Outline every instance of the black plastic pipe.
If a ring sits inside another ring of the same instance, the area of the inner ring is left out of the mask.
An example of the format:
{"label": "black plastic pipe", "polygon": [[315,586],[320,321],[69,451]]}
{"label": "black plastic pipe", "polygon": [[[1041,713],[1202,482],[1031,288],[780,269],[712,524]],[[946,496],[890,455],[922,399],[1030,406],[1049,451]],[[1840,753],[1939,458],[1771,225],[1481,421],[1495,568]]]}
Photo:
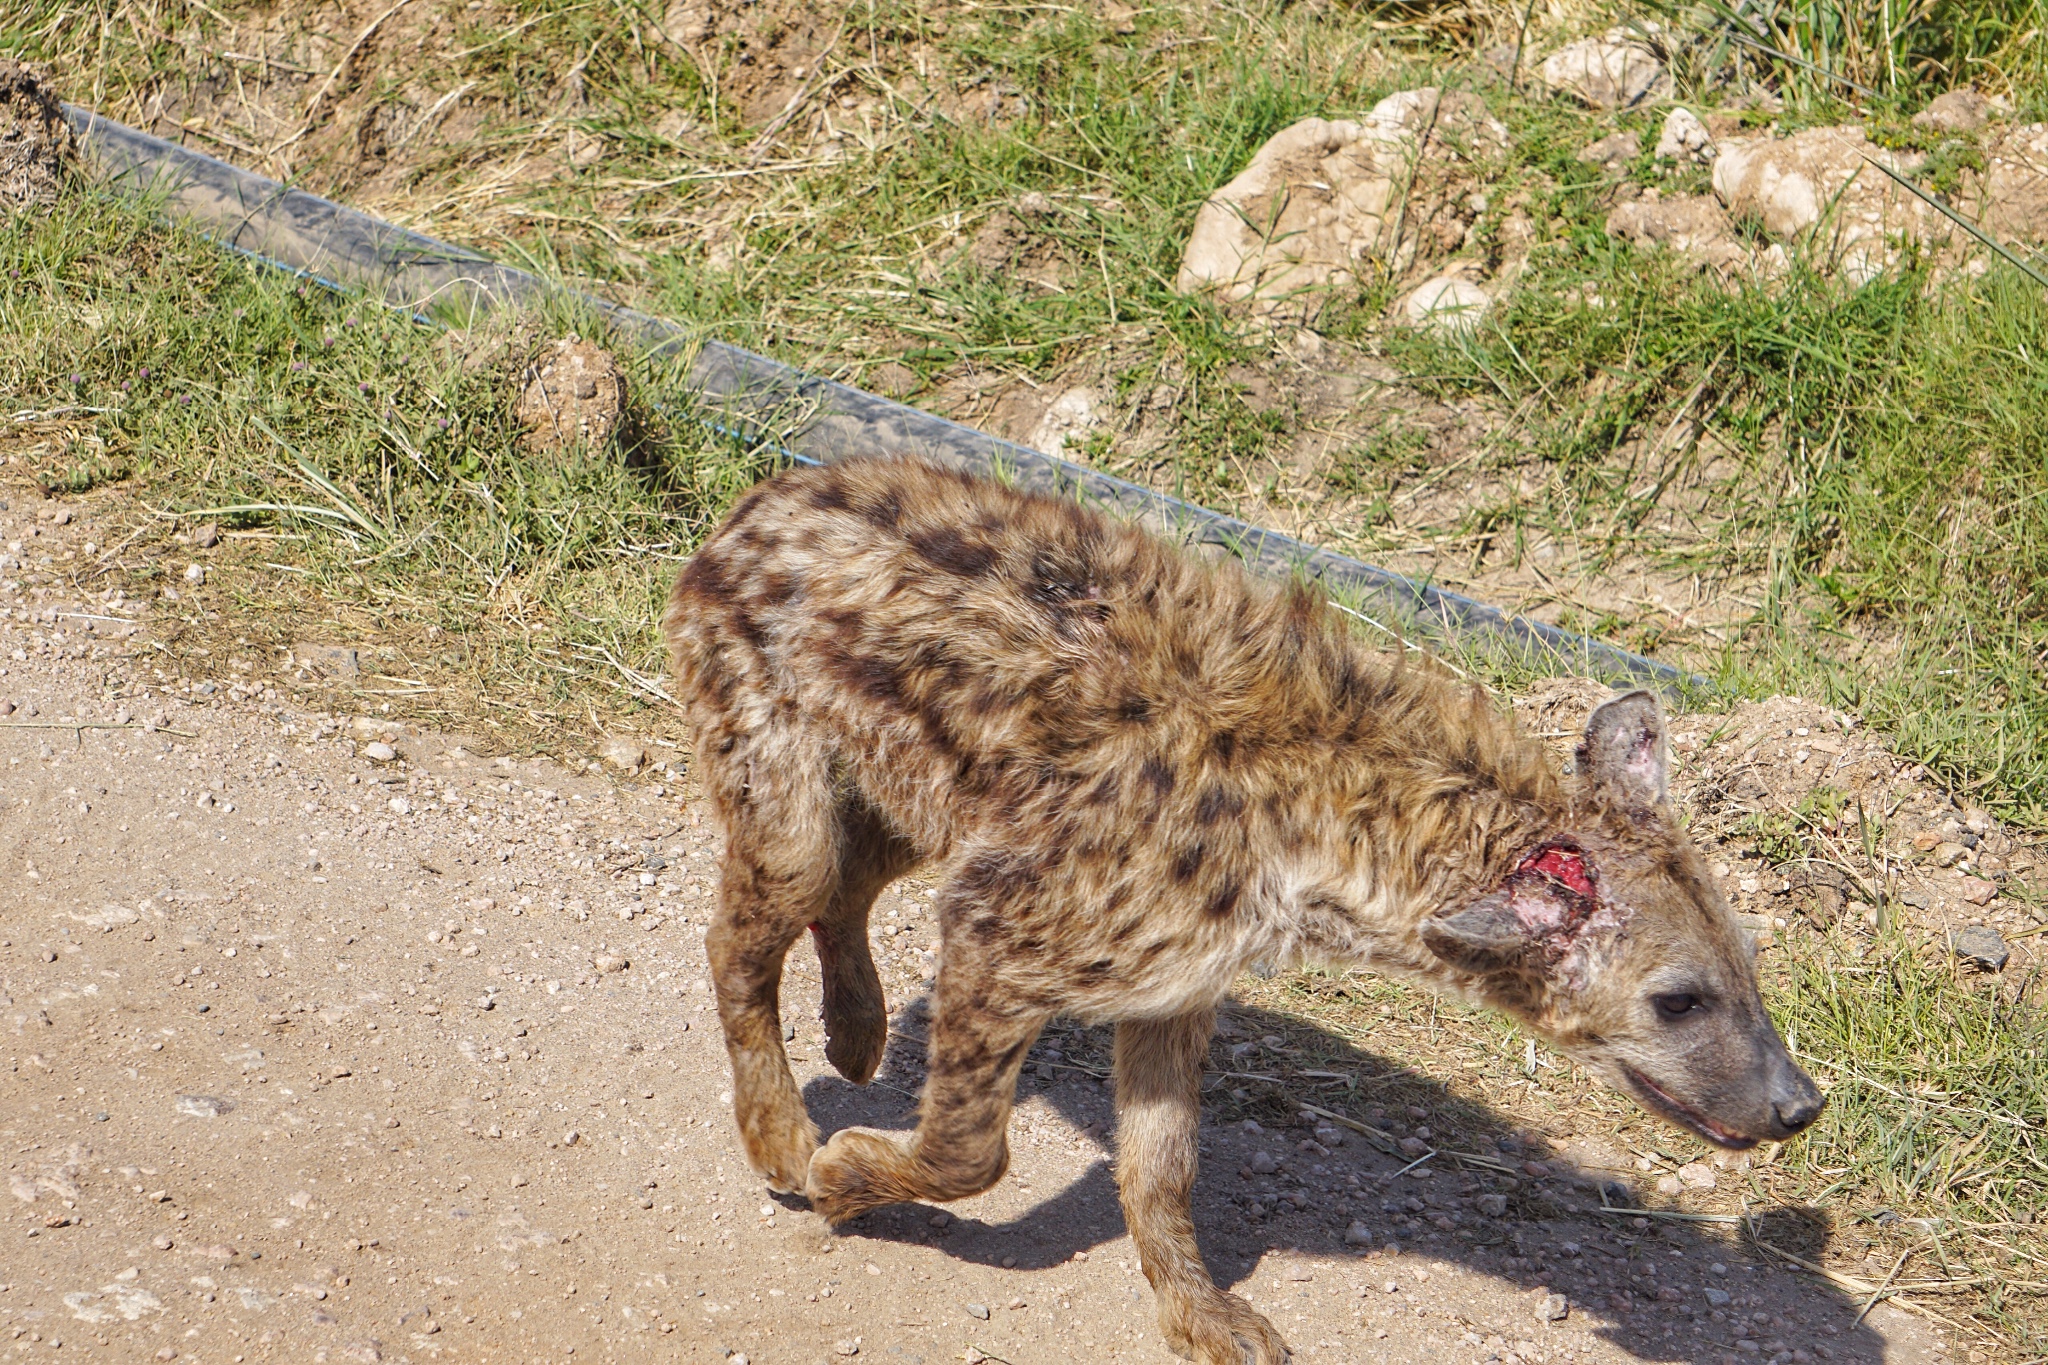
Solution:
{"label": "black plastic pipe", "polygon": [[1098,472],[691,332],[686,326],[624,307],[409,231],[68,104],[67,118],[114,188],[145,194],[222,244],[276,265],[368,294],[415,313],[484,311],[571,294],[602,314],[615,330],[661,356],[692,356],[685,383],[731,432],[774,443],[798,460],[822,462],[873,453],[915,454],[982,473],[999,471],[1017,486],[1056,493],[1115,510],[1186,544],[1220,547],[1257,571],[1279,576],[1299,574],[1390,628],[1520,655],[1534,664],[1617,682],[1646,682],[1671,691],[1703,685],[1705,680],[1601,641],[1537,622]]}

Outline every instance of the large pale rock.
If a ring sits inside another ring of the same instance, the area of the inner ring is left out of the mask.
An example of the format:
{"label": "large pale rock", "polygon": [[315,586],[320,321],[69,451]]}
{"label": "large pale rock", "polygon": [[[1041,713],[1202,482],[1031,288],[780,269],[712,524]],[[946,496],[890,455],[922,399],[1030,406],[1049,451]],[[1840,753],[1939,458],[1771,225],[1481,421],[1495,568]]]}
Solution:
{"label": "large pale rock", "polygon": [[619,433],[627,414],[627,375],[616,359],[601,347],[572,335],[544,351],[523,376],[524,386],[515,408],[515,416],[523,428],[522,443],[532,454],[557,454],[580,444],[595,452],[607,448]]}
{"label": "large pale rock", "polygon": [[1456,249],[1477,211],[1471,202],[1479,164],[1498,156],[1507,144],[1506,130],[1474,95],[1425,88],[1391,95],[1362,120],[1306,119],[1280,132],[1256,153],[1245,170],[1216,192],[1197,214],[1176,282],[1182,293],[1207,293],[1273,322],[1311,323],[1332,290],[1353,282],[1371,261],[1399,275],[1420,257]]}
{"label": "large pale rock", "polygon": [[1875,276],[1907,245],[1933,246],[1945,243],[1954,231],[1951,223],[1922,199],[1898,184],[1882,167],[1909,176],[1923,163],[1919,154],[1894,152],[1871,143],[1859,127],[1812,128],[1785,138],[1730,139],[1722,143],[1713,164],[1712,188],[1732,215],[1756,217],[1770,234],[1788,240],[1807,239],[1822,252],[1822,260],[1860,284]]}
{"label": "large pale rock", "polygon": [[1552,53],[1539,65],[1538,76],[1550,91],[1573,97],[1596,109],[1630,108],[1669,93],[1670,82],[1662,61],[1650,47],[1619,29],[1602,37],[1582,39]]}

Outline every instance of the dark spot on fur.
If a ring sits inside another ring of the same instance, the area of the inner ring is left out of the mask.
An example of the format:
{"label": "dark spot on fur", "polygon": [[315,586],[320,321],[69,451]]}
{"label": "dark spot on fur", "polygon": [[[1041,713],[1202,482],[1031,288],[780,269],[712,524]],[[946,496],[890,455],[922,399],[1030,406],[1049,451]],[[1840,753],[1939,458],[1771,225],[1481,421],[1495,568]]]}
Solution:
{"label": "dark spot on fur", "polygon": [[898,530],[903,516],[903,507],[899,497],[892,493],[887,494],[861,509],[862,516],[876,527],[893,533]]}
{"label": "dark spot on fur", "polygon": [[1241,884],[1234,878],[1227,880],[1205,907],[1205,914],[1211,918],[1220,918],[1228,916],[1236,909],[1242,894]]}
{"label": "dark spot on fur", "polygon": [[845,683],[867,698],[899,710],[908,709],[901,675],[885,660],[867,655],[842,655],[832,661],[833,672]]}
{"label": "dark spot on fur", "polygon": [[909,544],[926,560],[942,570],[967,578],[978,578],[986,575],[997,562],[997,554],[990,546],[969,541],[954,528],[942,528],[935,531],[915,533],[908,537]]}
{"label": "dark spot on fur", "polygon": [[1171,793],[1175,784],[1174,773],[1163,759],[1155,755],[1145,759],[1140,768],[1139,779],[1154,788],[1158,795],[1163,798]]}
{"label": "dark spot on fur", "polygon": [[1217,731],[1210,738],[1210,750],[1220,763],[1228,766],[1236,752],[1238,740],[1235,731]]}
{"label": "dark spot on fur", "polygon": [[[1031,862],[1005,851],[992,850],[975,856],[960,869],[957,884],[962,894],[987,906],[993,906],[1012,899],[1035,884],[1037,878]],[[990,915],[989,921],[1000,925],[1000,919]]]}
{"label": "dark spot on fur", "polygon": [[1197,803],[1195,818],[1198,825],[1207,827],[1225,819],[1233,819],[1242,813],[1244,803],[1241,797],[1234,792],[1220,787],[1208,787],[1202,791]]}
{"label": "dark spot on fur", "polygon": [[1176,883],[1184,883],[1192,879],[1201,868],[1205,855],[1205,847],[1198,842],[1178,853],[1171,866],[1171,875]]}
{"label": "dark spot on fur", "polygon": [[761,598],[764,603],[776,606],[784,605],[795,599],[802,590],[804,583],[803,575],[797,573],[779,572],[764,576],[760,585]]}
{"label": "dark spot on fur", "polygon": [[1113,803],[1120,793],[1120,778],[1114,770],[1103,775],[1083,796],[1083,802],[1088,805],[1105,805]]}
{"label": "dark spot on fur", "polygon": [[1126,696],[1118,703],[1116,714],[1119,720],[1128,723],[1141,723],[1148,719],[1152,710],[1152,704],[1149,699],[1138,695],[1132,694]]}
{"label": "dark spot on fur", "polygon": [[714,553],[700,551],[685,567],[678,584],[679,591],[704,603],[723,606],[732,598],[732,583],[726,574],[722,557]]}
{"label": "dark spot on fur", "polygon": [[844,511],[851,505],[845,489],[839,478],[829,476],[825,479],[812,485],[809,496],[812,507],[820,511]]}

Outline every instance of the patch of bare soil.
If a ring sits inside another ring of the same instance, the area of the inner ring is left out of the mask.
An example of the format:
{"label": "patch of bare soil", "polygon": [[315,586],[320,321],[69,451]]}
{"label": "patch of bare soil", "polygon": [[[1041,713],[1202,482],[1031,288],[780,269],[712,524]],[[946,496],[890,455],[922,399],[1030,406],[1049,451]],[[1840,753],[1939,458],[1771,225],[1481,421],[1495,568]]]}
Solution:
{"label": "patch of bare soil", "polygon": [[67,164],[75,153],[74,136],[63,118],[59,99],[37,73],[10,60],[0,60],[0,208],[14,213],[56,198]]}
{"label": "patch of bare soil", "polygon": [[[888,1360],[1167,1361],[1107,1173],[1111,1112],[1103,1032],[1057,1025],[1036,1046],[1020,1090],[1010,1177],[973,1201],[881,1211],[834,1235],[794,1202],[768,1197],[739,1160],[702,945],[720,853],[673,745],[631,739],[633,782],[543,758],[487,757],[490,741],[418,727],[343,688],[338,711],[293,706],[290,669],[217,657],[180,676],[149,642],[181,618],[217,614],[214,585],[151,601],[79,596],[60,571],[109,532],[93,506],[31,500],[0,508],[0,714],[0,1118],[10,1196],[0,1222],[0,1319],[18,1343],[115,1359],[396,1361],[598,1354],[804,1362],[854,1355]],[[1254,988],[1227,1011],[1210,1060],[1196,1216],[1216,1275],[1277,1319],[1303,1361],[1485,1357],[1510,1365],[1758,1358],[1933,1365],[1950,1339],[1888,1304],[1875,1308],[1695,1223],[1599,1211],[1608,1186],[1654,1203],[1642,1115],[1575,1099],[1570,1081],[1472,1060],[1431,1011],[1385,1014],[1366,1036],[1269,1003]],[[1678,723],[1682,795],[1715,831],[1838,785],[1891,812],[1890,837],[1975,832],[1974,873],[2019,877],[2036,856],[1940,798],[1845,718],[1785,699]],[[873,929],[897,1036],[877,1085],[856,1091],[823,1065],[816,963],[800,948],[785,981],[792,1062],[820,1123],[906,1127],[913,1114],[936,930],[928,886],[914,879],[882,897]],[[1731,833],[1719,871],[1774,952],[1797,950],[1783,873],[1740,857]],[[1569,679],[1534,692],[1520,709],[1527,727],[1562,745],[1599,692]],[[1947,915],[1963,880],[1900,847],[1889,885]],[[363,638],[295,652],[291,663],[345,674],[378,644]],[[1356,1119],[1317,1099],[1333,1075],[1383,1096]],[[1696,1208],[1706,1176],[1670,1173]],[[1820,1255],[1825,1226],[1786,1249]],[[1717,1167],[1724,1194],[1752,1172]],[[1998,898],[1983,917],[2015,922]]]}

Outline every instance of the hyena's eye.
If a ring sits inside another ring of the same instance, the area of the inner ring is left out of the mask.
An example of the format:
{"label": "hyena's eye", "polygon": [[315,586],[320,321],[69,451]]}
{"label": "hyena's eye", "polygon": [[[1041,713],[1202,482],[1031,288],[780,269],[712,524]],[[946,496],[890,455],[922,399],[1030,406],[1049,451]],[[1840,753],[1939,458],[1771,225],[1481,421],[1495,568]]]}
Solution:
{"label": "hyena's eye", "polygon": [[1703,1008],[1703,1003],[1699,996],[1689,993],[1669,993],[1652,996],[1652,1002],[1661,1019],[1674,1020]]}

